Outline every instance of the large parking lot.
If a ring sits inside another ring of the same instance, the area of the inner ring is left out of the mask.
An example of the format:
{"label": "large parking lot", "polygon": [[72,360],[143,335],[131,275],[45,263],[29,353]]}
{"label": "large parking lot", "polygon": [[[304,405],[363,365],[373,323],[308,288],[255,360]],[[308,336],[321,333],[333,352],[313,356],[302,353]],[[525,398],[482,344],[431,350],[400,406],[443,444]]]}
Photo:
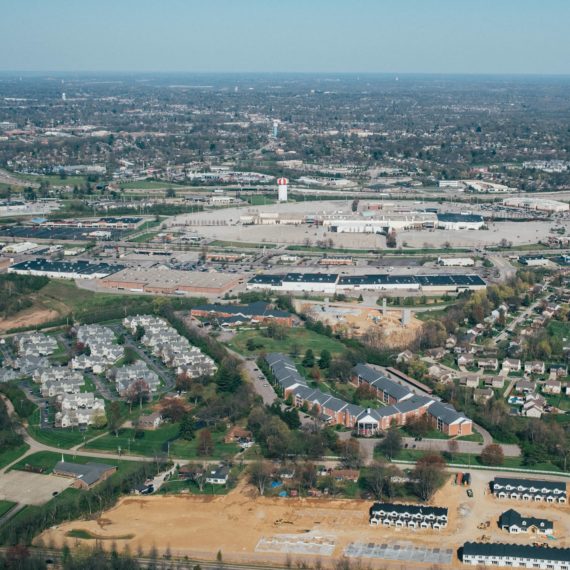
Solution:
{"label": "large parking lot", "polygon": [[5,500],[28,505],[41,505],[50,500],[53,496],[71,486],[73,481],[70,479],[53,475],[49,475],[20,471],[10,471],[0,475],[0,500]]}
{"label": "large parking lot", "polygon": [[[90,232],[98,231],[97,228],[56,227],[32,226],[6,226],[0,229],[0,238],[10,237],[31,239],[56,240],[92,240],[96,238],[87,236]],[[120,240],[129,232],[118,230],[108,230],[103,230],[111,233],[111,240]]]}

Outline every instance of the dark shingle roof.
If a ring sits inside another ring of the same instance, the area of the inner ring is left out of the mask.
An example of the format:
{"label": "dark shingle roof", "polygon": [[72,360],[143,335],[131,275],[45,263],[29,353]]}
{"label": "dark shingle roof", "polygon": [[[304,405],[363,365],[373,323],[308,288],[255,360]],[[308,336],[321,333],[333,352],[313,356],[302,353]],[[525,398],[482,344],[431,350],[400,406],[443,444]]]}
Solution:
{"label": "dark shingle roof", "polygon": [[421,505],[393,504],[394,503],[374,503],[370,509],[370,515],[381,510],[401,514],[407,513],[412,514],[433,515],[438,517],[440,516],[448,516],[448,509],[444,507],[436,507]]}
{"label": "dark shingle roof", "polygon": [[549,529],[553,528],[553,524],[550,520],[531,517],[524,517],[519,513],[513,509],[510,509],[501,514],[499,521],[499,525],[501,528],[506,527],[510,527],[514,525],[520,528],[528,528],[535,526],[540,529]]}
{"label": "dark shingle roof", "polygon": [[527,545],[466,542],[463,547],[463,556],[478,556],[511,557],[532,559],[548,561],[570,562],[570,548],[558,548],[536,547]]}

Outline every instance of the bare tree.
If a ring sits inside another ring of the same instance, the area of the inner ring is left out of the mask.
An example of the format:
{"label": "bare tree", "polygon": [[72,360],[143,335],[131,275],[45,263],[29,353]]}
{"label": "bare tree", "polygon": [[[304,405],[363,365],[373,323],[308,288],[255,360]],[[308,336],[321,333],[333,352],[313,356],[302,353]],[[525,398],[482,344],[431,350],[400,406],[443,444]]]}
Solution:
{"label": "bare tree", "polygon": [[271,472],[270,465],[262,460],[260,460],[251,464],[249,468],[249,479],[251,484],[255,486],[258,490],[260,495],[263,496],[264,494],[265,488],[271,476]]}

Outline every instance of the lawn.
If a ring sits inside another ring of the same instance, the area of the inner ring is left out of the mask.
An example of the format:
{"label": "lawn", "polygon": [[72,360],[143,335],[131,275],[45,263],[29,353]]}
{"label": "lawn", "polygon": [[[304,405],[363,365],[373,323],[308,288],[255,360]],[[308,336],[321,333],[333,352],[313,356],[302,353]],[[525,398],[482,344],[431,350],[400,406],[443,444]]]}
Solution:
{"label": "lawn", "polygon": [[178,435],[179,428],[177,424],[168,424],[155,430],[143,430],[144,435],[140,438],[135,437],[135,430],[131,428],[120,429],[117,436],[112,434],[108,434],[86,444],[85,449],[102,451],[116,453],[120,452],[127,454],[147,456],[160,455],[167,453],[168,449],[168,441],[175,439]]}
{"label": "lawn", "polygon": [[92,463],[102,463],[116,466],[123,470],[130,467],[140,465],[140,462],[134,461],[124,461],[112,458],[102,457],[91,457],[76,455],[72,452],[63,454],[46,451],[42,451],[31,454],[14,465],[11,469],[16,470],[26,470],[24,466],[29,465],[37,468],[41,468],[49,475],[55,466],[63,457],[65,461],[81,464]]}
{"label": "lawn", "polygon": [[4,516],[7,513],[17,504],[13,502],[4,500],[0,500],[0,517]]}
{"label": "lawn", "polygon": [[207,457],[202,457],[198,455],[198,439],[199,431],[196,436],[192,441],[180,439],[173,442],[170,447],[170,452],[172,457],[188,459],[220,459],[232,457],[239,451],[239,446],[234,443],[225,443],[224,438],[225,434],[218,432],[212,432],[212,440],[214,445],[214,449],[212,455]]}
{"label": "lawn", "polygon": [[474,432],[470,435],[463,436],[456,438],[459,441],[470,441],[474,442],[483,443],[483,436],[478,432],[474,430]]}
{"label": "lawn", "polygon": [[[286,330],[286,338],[282,340],[265,337],[262,330],[246,330],[238,332],[231,341],[227,343],[229,347],[244,355],[257,355],[263,352],[274,352],[291,353],[293,347],[298,347],[300,357],[296,360],[301,360],[307,349],[312,349],[317,357],[322,350],[328,350],[333,356],[343,354],[346,350],[346,346],[336,339],[331,338],[303,328],[292,328]],[[247,347],[247,341],[253,339],[256,343],[257,348],[250,352]]]}
{"label": "lawn", "polygon": [[[135,429],[121,429],[118,436],[108,434],[91,442],[86,443],[85,449],[116,453],[120,450],[125,454],[146,456],[163,455],[170,452],[170,456],[183,459],[198,458],[197,448],[199,431],[193,440],[189,441],[178,438],[179,424],[167,424],[155,430],[145,430],[143,438],[135,438]],[[212,438],[214,446],[214,453],[208,458],[221,458],[229,455],[234,456],[240,448],[235,444],[224,444],[224,433],[212,432]]]}
{"label": "lawn", "polygon": [[[530,471],[546,471],[561,472],[560,468],[550,462],[538,463],[534,465],[523,465],[523,457],[505,457],[504,462],[501,466],[502,468],[523,469]],[[453,461],[447,457],[448,462],[457,465],[461,465],[477,467],[487,467],[489,470],[494,468],[485,466],[481,462],[479,455],[457,453],[453,455]],[[408,449],[403,449],[395,459],[405,461],[416,461],[428,452],[424,451]],[[382,457],[382,454],[375,452],[375,456]]]}
{"label": "lawn", "polygon": [[58,447],[64,449],[70,448],[80,444],[85,440],[92,438],[105,432],[103,430],[98,430],[90,428],[84,431],[72,428],[51,429],[40,429],[39,422],[40,417],[39,410],[36,410],[30,419],[28,431],[33,438],[39,442],[54,447]]}
{"label": "lawn", "polygon": [[3,468],[11,463],[17,459],[22,455],[29,449],[29,445],[24,443],[22,445],[12,449],[7,450],[3,450],[0,454],[0,468]]}
{"label": "lawn", "polygon": [[556,338],[561,340],[565,339],[570,338],[570,322],[564,322],[556,320],[551,320],[547,326],[547,330],[549,334],[552,338]]}

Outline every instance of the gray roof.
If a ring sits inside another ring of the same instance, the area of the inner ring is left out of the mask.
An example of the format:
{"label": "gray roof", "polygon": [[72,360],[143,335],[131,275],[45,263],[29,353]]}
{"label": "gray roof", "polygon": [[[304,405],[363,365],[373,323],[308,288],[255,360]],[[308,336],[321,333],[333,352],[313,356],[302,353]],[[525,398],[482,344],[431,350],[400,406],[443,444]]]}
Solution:
{"label": "gray roof", "polygon": [[107,471],[116,469],[116,467],[111,465],[100,463],[92,463],[80,464],[64,461],[59,461],[54,468],[54,473],[58,473],[70,475],[85,482],[89,486],[97,482]]}
{"label": "gray roof", "polygon": [[459,420],[467,420],[464,414],[456,411],[451,404],[445,404],[441,402],[436,401],[429,406],[428,411],[431,415],[437,418],[442,420],[445,424],[449,425]]}
{"label": "gray roof", "polygon": [[407,388],[395,382],[379,372],[364,364],[358,364],[353,368],[354,373],[367,383],[392,397],[398,401],[402,400],[409,396],[412,392]]}

